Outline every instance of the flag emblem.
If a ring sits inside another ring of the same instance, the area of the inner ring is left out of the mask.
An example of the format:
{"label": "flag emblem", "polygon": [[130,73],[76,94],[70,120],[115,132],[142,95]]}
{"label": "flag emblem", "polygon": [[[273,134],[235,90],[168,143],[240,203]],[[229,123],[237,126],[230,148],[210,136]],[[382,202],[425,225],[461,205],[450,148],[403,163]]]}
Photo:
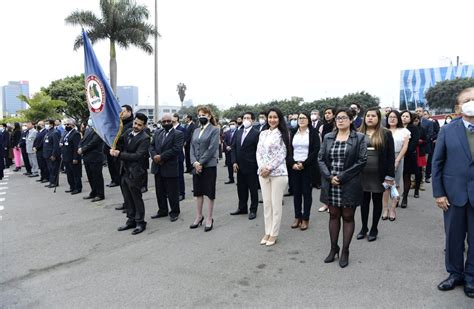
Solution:
{"label": "flag emblem", "polygon": [[105,103],[106,97],[105,93],[105,89],[103,85],[98,77],[94,75],[89,75],[86,79],[86,95],[89,105],[90,112],[99,113],[103,110]]}

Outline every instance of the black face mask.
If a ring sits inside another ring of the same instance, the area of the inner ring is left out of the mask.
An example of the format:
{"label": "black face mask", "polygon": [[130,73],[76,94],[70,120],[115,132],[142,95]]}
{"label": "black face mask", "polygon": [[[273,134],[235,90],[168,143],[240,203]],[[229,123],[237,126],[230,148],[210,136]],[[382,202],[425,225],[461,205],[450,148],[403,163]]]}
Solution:
{"label": "black face mask", "polygon": [[243,122],[235,122],[238,124],[236,125],[240,127],[241,126]]}
{"label": "black face mask", "polygon": [[171,123],[166,123],[168,124],[163,124],[162,126],[164,130],[168,132],[173,126]]}
{"label": "black face mask", "polygon": [[207,117],[199,117],[199,121],[203,126],[207,124],[209,120]]}
{"label": "black face mask", "polygon": [[68,126],[66,126],[65,129],[67,131],[71,131],[72,129],[72,127]]}

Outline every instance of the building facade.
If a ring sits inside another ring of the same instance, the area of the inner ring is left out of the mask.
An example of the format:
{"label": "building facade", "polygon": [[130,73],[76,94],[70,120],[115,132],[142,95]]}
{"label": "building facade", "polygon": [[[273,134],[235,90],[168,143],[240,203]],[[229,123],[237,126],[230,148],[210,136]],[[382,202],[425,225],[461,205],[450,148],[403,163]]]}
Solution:
{"label": "building facade", "polygon": [[134,109],[139,103],[139,98],[138,87],[136,86],[117,86],[117,91],[116,95],[118,99],[120,105],[125,105],[125,104],[129,105]]}
{"label": "building facade", "polygon": [[7,116],[16,115],[19,110],[27,109],[27,104],[19,99],[18,98],[19,95],[24,95],[29,98],[29,81],[9,81],[7,85],[2,86],[2,105],[3,117]]}
{"label": "building facade", "polygon": [[401,73],[400,96],[400,109],[402,110],[406,109],[413,110],[417,107],[426,107],[426,103],[425,94],[427,90],[438,82],[446,80],[452,80],[458,78],[474,78],[474,65],[461,65],[459,66],[450,66],[433,68],[402,70]]}
{"label": "building facade", "polygon": [[[155,119],[154,118],[154,105],[139,105],[134,108],[134,113],[138,112],[144,114],[148,117],[149,121],[147,122],[152,123],[156,123]],[[159,118],[161,119],[162,115],[165,113],[171,113],[171,114],[179,112],[181,108],[181,106],[160,105],[159,108]]]}

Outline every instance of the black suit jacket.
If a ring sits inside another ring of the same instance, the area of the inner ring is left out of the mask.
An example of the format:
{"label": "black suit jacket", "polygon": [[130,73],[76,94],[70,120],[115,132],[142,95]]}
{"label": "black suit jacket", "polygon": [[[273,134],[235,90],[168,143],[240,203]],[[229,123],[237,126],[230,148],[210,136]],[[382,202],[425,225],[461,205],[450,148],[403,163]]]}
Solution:
{"label": "black suit jacket", "polygon": [[129,129],[124,136],[124,144],[119,156],[122,164],[121,165],[120,174],[130,179],[135,186],[141,187],[143,183],[143,179],[148,172],[144,166],[146,161],[148,162],[149,155],[150,139],[148,135],[143,131],[135,136],[132,135],[133,129]]}
{"label": "black suit jacket", "polygon": [[190,145],[192,137],[194,130],[196,127],[196,125],[192,121],[186,128],[186,130],[184,138],[184,142],[188,145]]}
{"label": "black suit jacket", "polygon": [[61,154],[59,143],[61,137],[59,132],[54,128],[50,128],[52,129],[49,129],[45,136],[43,143],[43,158],[47,159],[53,156],[57,159],[59,159]]}
{"label": "black suit jacket", "polygon": [[81,137],[80,133],[76,130],[74,128],[68,135],[67,131],[66,133],[61,139],[61,149],[63,162],[71,162],[74,160],[80,160],[81,156],[77,152],[81,141]]}
{"label": "black suit jacket", "polygon": [[160,155],[162,164],[157,164],[153,161],[151,171],[154,175],[158,173],[163,177],[179,177],[179,171],[178,158],[183,146],[184,136],[183,132],[173,129],[172,129],[165,138],[166,132],[164,129],[155,131],[149,150],[151,158],[157,155]]}
{"label": "black suit jacket", "polygon": [[[319,131],[311,127],[309,130],[309,142],[308,157],[303,163],[304,168],[311,168],[318,165],[317,159],[321,144],[320,140]],[[293,157],[294,150],[293,145],[293,139],[296,131],[291,131],[290,144],[290,153],[289,158],[287,161],[288,168],[292,170],[292,167],[296,162]]]}
{"label": "black suit jacket", "polygon": [[87,128],[85,134],[81,141],[79,146],[82,150],[82,156],[85,163],[98,163],[104,161],[104,152],[103,154],[104,143],[100,136],[91,128]]}
{"label": "black suit jacket", "polygon": [[252,173],[257,174],[258,167],[256,158],[256,154],[257,146],[259,138],[260,131],[252,127],[245,138],[243,143],[241,143],[244,130],[239,130],[234,133],[231,156],[232,160],[232,164],[237,163],[239,167],[240,172],[244,174],[248,174]]}
{"label": "black suit jacket", "polygon": [[43,149],[43,141],[47,132],[49,132],[45,129],[41,130],[43,131],[38,132],[38,133],[33,143],[33,147],[35,147],[37,151],[37,152],[41,152]]}

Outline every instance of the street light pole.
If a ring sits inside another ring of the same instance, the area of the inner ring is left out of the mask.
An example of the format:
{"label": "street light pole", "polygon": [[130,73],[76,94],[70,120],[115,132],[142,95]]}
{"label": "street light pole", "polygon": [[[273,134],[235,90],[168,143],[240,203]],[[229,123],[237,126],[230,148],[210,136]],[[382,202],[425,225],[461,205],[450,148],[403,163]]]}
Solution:
{"label": "street light pole", "polygon": [[[155,64],[154,73],[154,123],[158,123],[159,117],[159,106],[158,85],[158,34],[155,35],[154,50],[154,66]],[[158,17],[157,0],[155,0],[155,30],[158,31]]]}

